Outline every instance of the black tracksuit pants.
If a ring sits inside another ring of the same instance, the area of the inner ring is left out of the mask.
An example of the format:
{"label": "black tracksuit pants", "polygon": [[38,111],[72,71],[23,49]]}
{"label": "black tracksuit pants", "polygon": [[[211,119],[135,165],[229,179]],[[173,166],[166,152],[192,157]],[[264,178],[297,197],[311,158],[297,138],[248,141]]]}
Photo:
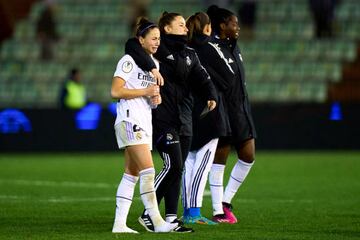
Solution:
{"label": "black tracksuit pants", "polygon": [[178,203],[180,194],[180,190],[183,168],[183,166],[189,151],[191,142],[191,136],[181,136],[174,130],[169,130],[160,135],[155,137],[155,145],[159,153],[163,160],[164,164],[162,170],[156,175],[155,180],[156,197],[159,205],[161,201],[164,197],[165,203],[165,210],[166,216],[176,216],[177,214]]}

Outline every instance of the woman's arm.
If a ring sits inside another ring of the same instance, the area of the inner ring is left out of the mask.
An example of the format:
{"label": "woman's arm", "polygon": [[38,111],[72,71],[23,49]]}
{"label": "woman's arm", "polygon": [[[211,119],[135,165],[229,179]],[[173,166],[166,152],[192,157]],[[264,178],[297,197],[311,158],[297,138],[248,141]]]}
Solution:
{"label": "woman's arm", "polygon": [[112,82],[111,91],[111,97],[118,99],[131,99],[139,97],[155,97],[160,95],[159,86],[157,85],[152,85],[147,88],[141,89],[130,89],[124,88],[125,84],[125,80],[119,77],[114,77]]}
{"label": "woman's arm", "polygon": [[195,54],[193,59],[194,63],[190,74],[194,76],[191,79],[195,80],[190,83],[191,84],[193,89],[199,94],[203,95],[204,98],[208,100],[212,100],[217,101],[218,97],[217,91],[208,73],[204,67],[201,64],[196,54]]}

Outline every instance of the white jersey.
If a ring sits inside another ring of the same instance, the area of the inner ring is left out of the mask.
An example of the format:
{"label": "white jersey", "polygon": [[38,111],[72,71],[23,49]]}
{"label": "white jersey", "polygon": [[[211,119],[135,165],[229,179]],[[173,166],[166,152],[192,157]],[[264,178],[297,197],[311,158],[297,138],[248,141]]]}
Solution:
{"label": "white jersey", "polygon": [[[115,122],[115,126],[122,121],[126,121],[131,123],[135,126],[136,125],[145,131],[147,135],[152,136],[152,120],[150,100],[148,97],[138,97],[131,99],[121,99],[117,104],[117,117]],[[156,80],[151,76],[149,72],[143,70],[138,66],[130,55],[124,55],[119,61],[115,72],[113,77],[118,77],[122,78],[126,82],[124,87],[128,89],[143,89],[153,84],[156,84]],[[154,62],[159,70],[159,62],[153,58]]]}

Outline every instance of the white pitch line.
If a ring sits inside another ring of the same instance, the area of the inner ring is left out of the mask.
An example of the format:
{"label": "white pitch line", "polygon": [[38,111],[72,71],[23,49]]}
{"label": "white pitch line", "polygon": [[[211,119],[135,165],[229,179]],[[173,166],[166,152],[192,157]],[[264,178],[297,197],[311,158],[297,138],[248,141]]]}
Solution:
{"label": "white pitch line", "polygon": [[[30,201],[42,202],[53,203],[66,203],[87,202],[115,202],[115,197],[88,197],[84,198],[68,197],[61,197],[39,198],[32,196],[5,195],[0,195],[0,201],[4,202],[8,202],[21,201],[19,202]],[[299,200],[291,199],[264,199],[260,200],[252,199],[235,199],[234,202],[241,203],[258,203],[262,201],[270,202],[275,203],[286,203],[291,204],[306,203],[310,204],[315,201],[308,199],[297,199]],[[140,198],[139,196],[135,196],[134,199],[139,200]]]}
{"label": "white pitch line", "polygon": [[40,186],[61,187],[70,187],[91,188],[115,188],[118,186],[110,184],[106,183],[99,183],[79,182],[74,182],[66,181],[60,182],[52,181],[32,180],[26,180],[16,179],[10,180],[0,179],[0,184],[5,184],[3,183],[10,184],[22,185],[31,186]]}
{"label": "white pitch line", "polygon": [[107,202],[112,201],[110,202],[115,202],[115,197],[103,197],[85,198],[69,198],[63,197],[65,198],[53,198],[42,200],[40,201],[55,203],[64,203],[81,202]]}
{"label": "white pitch line", "polygon": [[105,202],[114,201],[115,203],[115,197],[96,197],[90,198],[92,197],[84,198],[64,197],[59,198],[53,197],[42,199],[37,198],[29,196],[25,196],[7,195],[0,195],[0,201],[3,200],[8,200],[12,202],[15,200],[23,200],[27,201],[32,200],[38,202],[42,202],[59,203],[63,203],[82,202]]}

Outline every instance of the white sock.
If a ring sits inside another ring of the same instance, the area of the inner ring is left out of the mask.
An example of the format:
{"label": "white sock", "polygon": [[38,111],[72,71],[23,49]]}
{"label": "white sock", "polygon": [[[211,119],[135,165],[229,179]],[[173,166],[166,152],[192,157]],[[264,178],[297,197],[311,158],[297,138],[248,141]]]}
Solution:
{"label": "white sock", "polygon": [[166,220],[165,218],[166,222],[171,223],[176,219],[177,219],[177,215],[173,214],[167,214],[166,216]]}
{"label": "white sock", "polygon": [[138,177],[134,176],[124,173],[124,174],[120,183],[117,190],[116,197],[116,205],[114,225],[125,226],[126,226],[126,222],[129,210],[132,202],[135,186],[138,180]]}
{"label": "white sock", "polygon": [[233,168],[230,176],[229,181],[226,187],[224,194],[223,202],[229,203],[230,204],[234,196],[245,179],[254,163],[255,162],[249,163],[247,163],[239,159]]}
{"label": "white sock", "polygon": [[211,192],[213,211],[213,215],[224,214],[222,205],[223,197],[223,177],[224,173],[225,165],[219,164],[213,164],[210,171],[209,178],[209,183]]}
{"label": "white sock", "polygon": [[150,217],[153,223],[156,232],[169,232],[179,225],[177,224],[171,224],[164,221],[160,214],[158,207],[154,186],[155,170],[154,168],[143,169],[139,174],[140,176],[140,192],[141,198],[146,210]]}

